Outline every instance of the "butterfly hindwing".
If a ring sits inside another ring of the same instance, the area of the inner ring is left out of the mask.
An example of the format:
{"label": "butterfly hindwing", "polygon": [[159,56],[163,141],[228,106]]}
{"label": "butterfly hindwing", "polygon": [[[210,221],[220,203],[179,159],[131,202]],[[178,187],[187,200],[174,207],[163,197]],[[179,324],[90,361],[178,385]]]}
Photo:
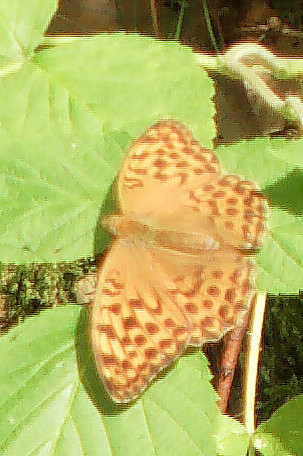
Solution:
{"label": "butterfly hindwing", "polygon": [[109,252],[99,276],[96,296],[93,308],[92,325],[92,338],[98,369],[111,395],[119,402],[126,402],[135,398],[146,388],[153,377],[163,368],[168,365],[185,350],[188,345],[201,345],[207,341],[215,341],[235,325],[248,309],[254,292],[253,283],[253,268],[250,259],[240,255],[222,252],[210,253],[204,256],[186,255],[168,250],[145,246],[141,248],[128,244],[123,240],[117,240]]}
{"label": "butterfly hindwing", "polygon": [[114,399],[120,402],[126,402],[136,397],[145,389],[152,378],[164,367],[169,364],[183,352],[189,341],[191,332],[190,324],[183,309],[178,307],[174,299],[170,298],[168,290],[173,287],[171,278],[163,267],[147,248],[140,248],[127,243],[123,240],[117,240],[112,247],[99,274],[96,295],[92,311],[91,333],[94,352],[98,370],[104,380],[107,387]]}
{"label": "butterfly hindwing", "polygon": [[249,309],[253,297],[255,293],[255,269],[253,260],[234,250],[225,251],[221,250],[204,253],[200,255],[185,254],[165,249],[157,248],[154,253],[161,268],[171,277],[172,285],[168,291],[170,297],[186,315],[191,327],[191,338],[188,345],[201,345],[208,341],[216,341],[228,330],[238,324]]}

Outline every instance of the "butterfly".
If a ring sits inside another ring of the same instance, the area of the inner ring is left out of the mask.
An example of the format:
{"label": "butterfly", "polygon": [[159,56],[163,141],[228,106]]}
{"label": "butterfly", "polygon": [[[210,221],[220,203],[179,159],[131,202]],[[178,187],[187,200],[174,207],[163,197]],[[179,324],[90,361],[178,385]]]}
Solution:
{"label": "butterfly", "polygon": [[200,346],[206,342],[215,341],[240,322],[249,309],[255,293],[255,266],[252,256],[262,245],[267,232],[267,202],[254,184],[237,176],[224,173],[214,152],[201,146],[186,126],[178,121],[166,120],[153,125],[129,148],[117,180],[117,199],[119,214],[106,216],[103,223],[115,238],[98,272],[96,293],[91,312],[91,338],[97,369],[112,399],[120,404],[130,402],[141,394],[160,370],[171,364],[190,346]]}

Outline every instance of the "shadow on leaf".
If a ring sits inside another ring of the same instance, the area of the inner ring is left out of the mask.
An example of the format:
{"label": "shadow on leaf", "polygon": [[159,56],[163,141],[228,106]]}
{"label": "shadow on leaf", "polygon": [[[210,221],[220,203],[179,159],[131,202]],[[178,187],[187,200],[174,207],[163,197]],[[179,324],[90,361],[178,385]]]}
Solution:
{"label": "shadow on leaf", "polygon": [[101,379],[97,372],[95,365],[93,353],[89,343],[90,339],[89,334],[89,308],[83,308],[80,314],[76,330],[76,349],[79,374],[80,379],[92,402],[103,415],[114,415],[123,412],[130,405],[121,405],[114,402],[109,396]]}
{"label": "shadow on leaf", "polygon": [[94,243],[94,250],[97,257],[101,255],[107,247],[110,241],[110,236],[104,229],[102,225],[102,219],[108,214],[114,212],[116,207],[115,200],[115,183],[111,185],[108,191],[100,210],[95,230]]}
{"label": "shadow on leaf", "polygon": [[288,174],[284,177],[273,184],[268,186],[263,189],[262,193],[268,198],[270,202],[273,206],[277,206],[284,210],[286,210],[296,215],[303,215],[303,201],[302,197],[303,193],[303,172],[297,169]]}

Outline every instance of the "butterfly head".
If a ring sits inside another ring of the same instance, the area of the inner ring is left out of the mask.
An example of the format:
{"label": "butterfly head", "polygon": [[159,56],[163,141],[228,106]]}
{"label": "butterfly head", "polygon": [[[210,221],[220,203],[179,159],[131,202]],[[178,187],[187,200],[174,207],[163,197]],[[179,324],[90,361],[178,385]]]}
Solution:
{"label": "butterfly head", "polygon": [[122,221],[123,217],[119,215],[106,215],[102,220],[102,225],[105,230],[111,234],[115,236],[117,236],[120,234]]}
{"label": "butterfly head", "polygon": [[118,236],[123,238],[127,238],[131,240],[149,237],[150,230],[148,226],[136,220],[126,217],[122,215],[109,215],[103,218],[102,223],[104,229],[114,236]]}

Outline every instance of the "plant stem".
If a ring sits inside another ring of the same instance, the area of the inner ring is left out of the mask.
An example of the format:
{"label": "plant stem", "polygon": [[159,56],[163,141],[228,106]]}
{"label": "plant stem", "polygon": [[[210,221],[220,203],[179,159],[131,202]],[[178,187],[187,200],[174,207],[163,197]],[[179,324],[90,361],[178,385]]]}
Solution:
{"label": "plant stem", "polygon": [[157,0],[150,0],[150,5],[152,20],[153,24],[153,28],[155,36],[159,37],[160,35],[159,18],[158,11]]}
{"label": "plant stem", "polygon": [[138,1],[136,0],[131,0],[130,4],[131,2],[132,17],[134,29],[136,31],[138,31]]}
{"label": "plant stem", "polygon": [[114,0],[116,11],[117,18],[119,25],[120,23],[120,28],[124,29],[123,28],[123,17],[120,5],[120,0]]}
{"label": "plant stem", "polygon": [[216,41],[213,31],[212,24],[211,26],[211,21],[209,11],[207,4],[207,0],[202,0],[202,4],[204,16],[208,32],[211,42],[213,47],[217,53],[219,52],[219,48]]}
{"label": "plant stem", "polygon": [[177,26],[174,39],[177,40],[179,40],[181,35],[181,31],[184,17],[185,9],[187,5],[185,1],[181,1],[180,5],[180,9]]}
{"label": "plant stem", "polygon": [[258,293],[255,304],[252,316],[251,325],[250,341],[248,351],[247,361],[244,385],[244,424],[248,433],[253,434],[255,430],[255,403],[258,368],[260,350],[260,346],[266,302],[266,293]]}
{"label": "plant stem", "polygon": [[274,77],[278,79],[282,79],[296,78],[301,75],[303,75],[303,58],[294,58],[278,57],[261,44],[247,42],[233,45],[228,51],[217,56],[214,56],[202,53],[196,53],[196,60],[198,64],[208,69],[224,74],[228,73],[228,68],[243,59],[255,57],[257,61],[261,61],[263,66],[271,71]]}

